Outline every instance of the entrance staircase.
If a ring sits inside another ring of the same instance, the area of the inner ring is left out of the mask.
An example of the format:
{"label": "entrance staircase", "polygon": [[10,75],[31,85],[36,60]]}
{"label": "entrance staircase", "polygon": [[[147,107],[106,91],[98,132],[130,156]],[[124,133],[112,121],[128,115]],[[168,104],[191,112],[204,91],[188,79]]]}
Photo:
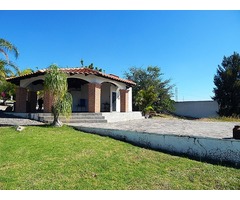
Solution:
{"label": "entrance staircase", "polygon": [[[60,117],[60,121],[66,124],[67,123],[102,123],[107,123],[107,121],[104,116],[103,117],[101,113],[72,113],[71,117],[68,119],[67,119],[64,117]],[[40,121],[46,123],[52,123],[53,121],[53,115],[52,117],[51,113],[39,113],[38,116],[38,121]]]}

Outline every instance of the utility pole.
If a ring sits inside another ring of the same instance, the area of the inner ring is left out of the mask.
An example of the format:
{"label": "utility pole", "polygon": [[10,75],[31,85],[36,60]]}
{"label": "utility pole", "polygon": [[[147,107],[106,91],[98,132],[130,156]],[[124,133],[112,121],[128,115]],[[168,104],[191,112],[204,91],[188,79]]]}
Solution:
{"label": "utility pole", "polygon": [[176,86],[175,91],[175,100],[177,103],[178,99],[178,88]]}

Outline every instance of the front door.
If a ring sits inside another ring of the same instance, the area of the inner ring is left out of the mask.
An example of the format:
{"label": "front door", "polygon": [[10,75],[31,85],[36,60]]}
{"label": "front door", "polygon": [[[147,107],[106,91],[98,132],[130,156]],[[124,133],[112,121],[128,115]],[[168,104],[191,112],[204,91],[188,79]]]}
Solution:
{"label": "front door", "polygon": [[116,92],[112,92],[112,111],[116,111]]}

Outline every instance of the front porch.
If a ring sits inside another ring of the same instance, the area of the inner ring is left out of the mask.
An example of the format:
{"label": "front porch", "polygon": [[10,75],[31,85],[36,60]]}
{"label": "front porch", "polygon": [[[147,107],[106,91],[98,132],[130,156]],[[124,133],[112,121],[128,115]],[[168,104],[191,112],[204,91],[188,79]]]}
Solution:
{"label": "front porch", "polygon": [[[72,109],[73,113],[89,112],[89,113],[112,112],[132,112],[132,87],[135,83],[128,80],[121,79],[117,76],[113,75],[104,74],[95,70],[91,70],[86,68],[71,68],[67,69],[61,69],[68,75],[68,92],[73,96]],[[8,80],[18,86],[16,90],[15,107],[14,112],[21,113],[36,113],[41,112],[50,114],[53,100],[50,92],[44,92],[40,97],[39,92],[44,90],[44,75],[47,70],[41,70],[31,74],[13,78]],[[41,110],[39,110],[38,99],[41,97],[43,98],[43,106],[40,106]]]}

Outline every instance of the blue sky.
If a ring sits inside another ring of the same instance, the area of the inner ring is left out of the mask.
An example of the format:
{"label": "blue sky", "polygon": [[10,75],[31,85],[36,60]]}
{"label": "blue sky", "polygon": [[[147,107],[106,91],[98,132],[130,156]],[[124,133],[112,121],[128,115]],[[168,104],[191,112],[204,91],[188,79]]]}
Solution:
{"label": "blue sky", "polygon": [[[178,92],[178,100],[209,100],[213,95],[212,91],[214,86],[213,82],[213,78],[218,66],[222,61],[224,55],[228,56],[232,55],[234,51],[240,53],[240,11],[169,11],[165,10],[153,11],[121,10],[69,11],[6,11],[0,10],[0,16],[1,26],[0,37],[10,41],[17,46],[20,52],[19,60],[13,60],[21,69],[30,68],[35,70],[45,68],[54,63],[58,64],[61,67],[79,67],[82,58],[85,65],[93,64],[98,67],[103,68],[106,72],[118,75],[123,77],[124,72],[133,66],[137,67],[158,66],[162,69],[163,79],[172,79],[171,83],[176,85]],[[173,100],[177,99],[174,95]]]}

